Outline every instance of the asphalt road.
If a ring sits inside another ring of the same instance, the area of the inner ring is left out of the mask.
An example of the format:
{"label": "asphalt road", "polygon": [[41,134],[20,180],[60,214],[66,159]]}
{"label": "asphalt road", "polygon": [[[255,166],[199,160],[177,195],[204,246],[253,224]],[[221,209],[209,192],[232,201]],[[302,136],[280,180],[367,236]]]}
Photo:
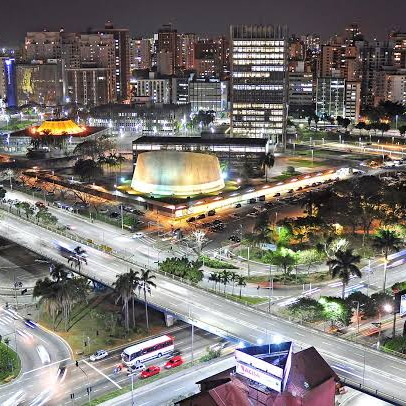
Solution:
{"label": "asphalt road", "polygon": [[[34,330],[26,326],[22,317],[16,313],[12,313],[3,307],[0,309],[0,333],[3,339],[7,337],[10,339],[10,347],[17,351],[22,363],[22,370],[20,376],[14,381],[8,384],[2,385],[0,389],[0,404],[22,389],[25,394],[26,404],[31,404],[29,400],[34,398],[47,389],[48,385],[52,384],[60,364],[69,361],[71,356],[69,348],[60,338],[53,334],[38,326]],[[49,357],[49,362],[42,362],[37,349],[42,346]]]}
{"label": "asphalt road", "polygon": [[[153,290],[149,300],[151,304],[157,306],[215,334],[238,338],[254,344],[258,340],[269,341],[281,338],[295,341],[297,345],[305,347],[313,345],[342,375],[369,386],[406,400],[406,362],[404,361],[321,332],[310,329],[253,308],[249,308],[216,296],[157,274],[157,288]],[[34,225],[8,215],[3,221],[3,230],[5,237],[33,249],[52,259],[65,263],[65,260],[58,255],[53,245],[55,235]],[[127,271],[129,264],[124,261],[88,247],[89,260],[88,265],[83,267],[81,272],[110,286],[115,280],[117,274]]]}

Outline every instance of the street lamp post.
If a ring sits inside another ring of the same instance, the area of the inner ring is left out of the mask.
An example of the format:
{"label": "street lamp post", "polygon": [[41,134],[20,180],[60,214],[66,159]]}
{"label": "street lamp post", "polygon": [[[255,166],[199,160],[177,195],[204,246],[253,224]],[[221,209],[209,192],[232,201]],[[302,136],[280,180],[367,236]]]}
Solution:
{"label": "street lamp post", "polygon": [[353,301],[357,303],[356,318],[357,316],[357,334],[359,334],[359,313],[360,305],[359,301]]}
{"label": "street lamp post", "polygon": [[[273,297],[273,285],[272,270],[272,266],[270,263],[269,268],[270,275],[269,282],[269,286],[268,309],[269,314],[271,311],[271,293]],[[271,290],[272,288],[272,292]]]}

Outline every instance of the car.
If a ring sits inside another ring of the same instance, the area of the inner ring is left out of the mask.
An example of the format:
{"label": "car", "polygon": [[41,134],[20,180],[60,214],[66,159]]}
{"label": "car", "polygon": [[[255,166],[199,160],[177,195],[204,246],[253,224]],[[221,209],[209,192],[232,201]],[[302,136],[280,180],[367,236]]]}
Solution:
{"label": "car", "polygon": [[258,216],[258,212],[256,210],[255,212],[251,212],[246,215],[249,217],[257,217]]}
{"label": "car", "polygon": [[231,235],[228,239],[228,240],[238,243],[241,241],[239,237],[235,235]]}
{"label": "car", "polygon": [[127,212],[134,213],[134,211],[137,210],[133,208],[128,206],[123,206],[123,210]]}
{"label": "car", "polygon": [[139,239],[145,237],[145,234],[141,232],[137,232],[133,234],[132,237],[134,239]]}
{"label": "car", "polygon": [[274,197],[280,197],[281,195],[281,193],[277,192],[279,193],[274,194]]}
{"label": "car", "polygon": [[118,212],[113,212],[111,213],[110,213],[109,217],[115,219],[121,216],[120,215]]}
{"label": "car", "polygon": [[159,366],[153,365],[151,366],[150,366],[146,369],[140,373],[140,378],[143,379],[156,375],[160,373],[161,369]]}
{"label": "car", "polygon": [[177,356],[181,355],[182,354],[180,350],[174,349],[171,353],[166,356],[166,359],[169,360],[174,357]]}
{"label": "car", "polygon": [[212,224],[215,225],[220,225],[224,223],[220,220],[218,219],[217,219],[215,220],[214,220]]}
{"label": "car", "polygon": [[133,365],[128,367],[127,374],[129,376],[131,376],[143,371],[146,369],[146,366],[142,363],[139,362]]}
{"label": "car", "polygon": [[24,320],[25,325],[30,328],[32,329],[36,329],[37,325],[33,320],[26,318]]}
{"label": "car", "polygon": [[266,199],[265,195],[262,195],[258,197],[258,201],[265,201]]}
{"label": "car", "polygon": [[165,365],[165,369],[169,369],[174,368],[183,364],[184,361],[183,360],[181,356],[176,356],[167,361]]}
{"label": "car", "polygon": [[294,193],[294,190],[292,189],[291,189],[286,193],[292,194],[290,193]]}
{"label": "car", "polygon": [[50,356],[48,352],[43,345],[38,345],[36,348],[36,350],[40,359],[41,359],[42,364],[45,364],[50,363]]}
{"label": "car", "polygon": [[295,190],[299,191],[303,190],[303,187],[300,186]]}
{"label": "car", "polygon": [[227,347],[229,344],[229,342],[227,340],[223,339],[222,340],[216,343],[211,345],[209,348],[213,351],[220,351]]}
{"label": "car", "polygon": [[52,191],[48,191],[47,194],[47,196],[53,196],[56,194]]}
{"label": "car", "polygon": [[67,370],[66,365],[62,364],[61,364],[58,369],[57,371],[56,382],[58,383],[62,383],[64,380],[66,376]]}
{"label": "car", "polygon": [[196,218],[195,217],[191,217],[186,220],[187,223],[191,223],[196,221]]}
{"label": "car", "polygon": [[255,204],[256,203],[256,199],[254,198],[250,198],[248,201],[249,204]]}
{"label": "car", "polygon": [[197,220],[201,220],[205,218],[207,216],[205,214],[201,214],[196,217]]}
{"label": "car", "polygon": [[45,206],[45,204],[43,202],[39,201],[38,200],[35,204],[36,207],[39,208],[44,208]]}
{"label": "car", "polygon": [[235,208],[241,208],[242,207],[241,203],[237,203],[235,206]]}
{"label": "car", "polygon": [[105,350],[97,350],[96,353],[93,354],[89,357],[90,361],[97,361],[105,358],[109,355],[107,351]]}
{"label": "car", "polygon": [[213,216],[217,213],[216,212],[213,208],[212,210],[208,211],[207,215],[209,216]]}
{"label": "car", "polygon": [[101,207],[99,210],[100,213],[103,214],[107,214],[109,210],[107,210],[109,209],[105,207]]}
{"label": "car", "polygon": [[241,216],[235,213],[233,213],[229,216],[235,219],[240,219],[241,217]]}

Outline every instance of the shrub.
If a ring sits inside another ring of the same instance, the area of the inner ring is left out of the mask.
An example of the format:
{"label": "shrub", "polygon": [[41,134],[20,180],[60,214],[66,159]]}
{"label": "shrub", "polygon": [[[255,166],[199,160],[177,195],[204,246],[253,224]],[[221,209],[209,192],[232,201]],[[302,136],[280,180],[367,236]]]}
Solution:
{"label": "shrub", "polygon": [[214,269],[238,269],[238,267],[237,267],[232,264],[225,261],[210,258],[207,256],[200,256],[200,261],[201,261],[207,266]]}

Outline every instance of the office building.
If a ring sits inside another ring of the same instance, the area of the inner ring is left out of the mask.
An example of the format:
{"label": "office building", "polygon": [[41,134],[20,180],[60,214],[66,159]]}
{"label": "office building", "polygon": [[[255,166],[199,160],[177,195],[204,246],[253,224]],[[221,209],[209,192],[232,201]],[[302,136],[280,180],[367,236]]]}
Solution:
{"label": "office building", "polygon": [[173,55],[170,51],[162,50],[158,52],[157,57],[157,70],[158,74],[163,75],[170,76],[174,74],[174,66]]}
{"label": "office building", "polygon": [[171,79],[171,102],[174,104],[188,104],[189,102],[189,77],[174,77],[172,78]]}
{"label": "office building", "polygon": [[124,28],[116,28],[109,20],[105,25],[104,29],[97,31],[102,34],[109,34],[113,36],[114,41],[115,83],[118,101],[124,101],[129,99],[130,81],[130,39],[129,30]]}
{"label": "office building", "polygon": [[232,26],[230,35],[231,41],[231,121],[232,135],[237,136],[271,138],[283,148],[285,147],[285,134],[287,115],[288,77],[288,27],[276,26],[242,25],[243,26]]}
{"label": "office building", "polygon": [[136,102],[158,103],[167,104],[171,103],[171,78],[162,78],[150,72],[148,78],[136,77],[131,79],[132,92],[132,96]]}
{"label": "office building", "polygon": [[178,37],[180,53],[178,60],[179,66],[184,70],[193,70],[195,67],[195,44],[197,40],[195,33],[186,33],[184,34],[180,34]]}
{"label": "office building", "polygon": [[158,31],[157,46],[157,56],[159,59],[159,55],[165,55],[166,60],[170,61],[171,65],[170,70],[172,75],[180,64],[181,59],[182,61],[182,56],[179,45],[178,36],[177,30],[173,28],[171,24],[166,24],[161,27]]}
{"label": "office building", "polygon": [[89,107],[112,103],[115,101],[115,95],[114,76],[111,69],[95,67],[97,68],[88,68],[66,69],[67,90],[67,96],[70,101],[74,103]]}
{"label": "office building", "polygon": [[17,104],[20,106],[32,103],[48,106],[57,106],[65,103],[64,72],[62,60],[48,60],[47,64],[42,62],[26,64],[16,64],[15,68],[16,82],[16,88]]}
{"label": "office building", "polygon": [[404,105],[406,104],[406,68],[393,73],[386,73],[384,79],[384,94],[383,100],[388,100],[394,102],[400,103]]}
{"label": "office building", "polygon": [[305,70],[305,62],[299,61],[293,71],[289,71],[289,115],[300,118],[304,117],[309,114],[309,111],[313,109],[314,99],[314,86],[313,73]]}
{"label": "office building", "polygon": [[189,100],[192,112],[205,111],[210,111],[219,112],[228,110],[228,81],[222,81],[217,78],[195,78],[189,82]]}
{"label": "office building", "polygon": [[347,81],[343,78],[339,77],[329,77],[327,78],[317,78],[317,84],[316,107],[316,113],[319,117],[326,116],[335,118],[339,117],[347,118],[354,122],[358,120],[360,112],[361,96],[361,85],[359,81]]}

